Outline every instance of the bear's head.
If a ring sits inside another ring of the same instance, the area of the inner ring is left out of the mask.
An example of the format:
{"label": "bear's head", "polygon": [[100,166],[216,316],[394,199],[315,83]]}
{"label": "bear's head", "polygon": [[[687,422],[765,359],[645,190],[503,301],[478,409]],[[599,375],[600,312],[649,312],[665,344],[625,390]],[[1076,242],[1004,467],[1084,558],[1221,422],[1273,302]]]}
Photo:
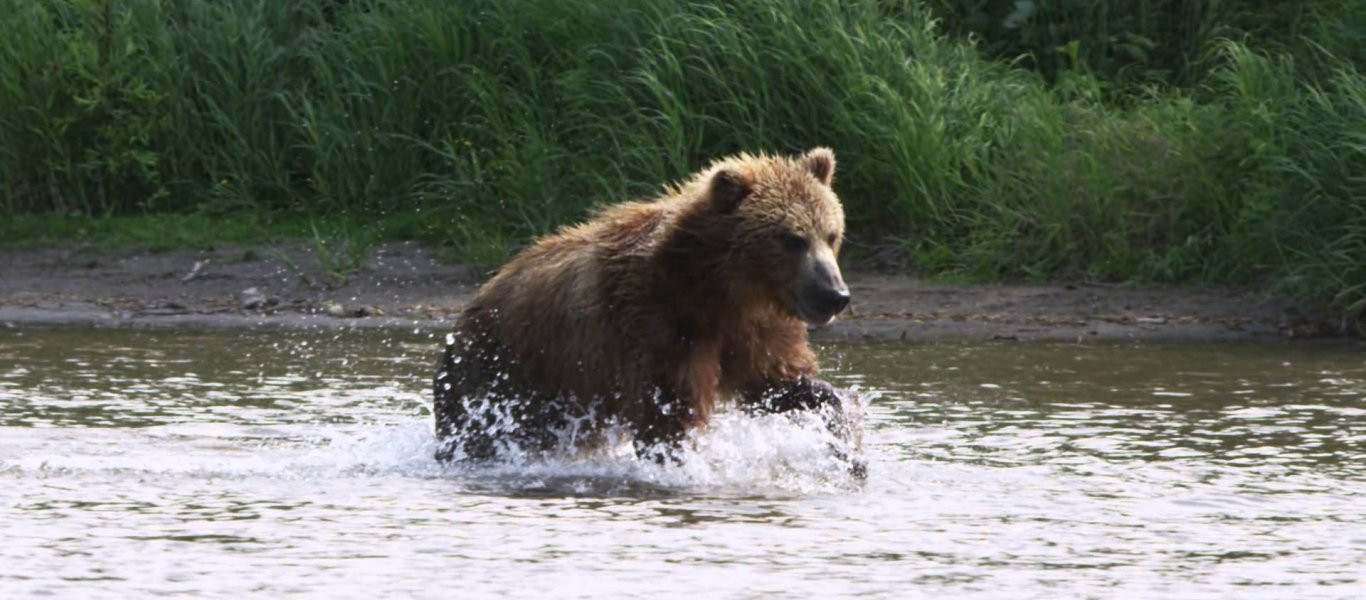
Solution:
{"label": "bear's head", "polygon": [[719,161],[701,175],[706,186],[705,199],[709,212],[727,224],[726,263],[740,279],[733,284],[742,287],[748,295],[757,295],[791,315],[812,324],[826,324],[849,305],[850,295],[836,260],[843,239],[845,220],[841,204],[831,187],[835,165],[834,153],[828,148],[814,148],[798,158],[742,155]]}

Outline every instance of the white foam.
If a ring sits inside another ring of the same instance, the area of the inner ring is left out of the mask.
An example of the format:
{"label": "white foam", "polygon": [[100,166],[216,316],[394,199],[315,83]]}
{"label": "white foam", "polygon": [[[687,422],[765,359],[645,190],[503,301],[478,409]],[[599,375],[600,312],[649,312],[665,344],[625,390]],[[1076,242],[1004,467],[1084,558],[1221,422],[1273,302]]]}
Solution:
{"label": "white foam", "polygon": [[0,433],[0,477],[57,476],[80,478],[137,474],[145,476],[242,479],[258,478],[319,479],[346,477],[404,477],[449,479],[475,491],[544,494],[596,494],[600,495],[673,493],[738,494],[803,494],[844,492],[859,485],[846,464],[831,454],[834,439],[814,415],[748,416],[735,411],[718,412],[709,428],[690,438],[674,462],[663,464],[636,457],[626,436],[589,455],[521,456],[492,464],[444,465],[433,459],[436,444],[429,419],[405,417],[401,422],[361,425],[279,425],[266,427],[208,424],[101,430],[11,428]]}

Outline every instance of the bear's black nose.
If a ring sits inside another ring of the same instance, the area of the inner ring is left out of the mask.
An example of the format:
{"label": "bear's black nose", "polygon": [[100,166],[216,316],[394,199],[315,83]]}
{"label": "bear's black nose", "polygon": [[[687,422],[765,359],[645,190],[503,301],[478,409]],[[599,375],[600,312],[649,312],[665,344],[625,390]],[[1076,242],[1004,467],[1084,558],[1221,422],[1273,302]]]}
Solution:
{"label": "bear's black nose", "polygon": [[838,290],[835,297],[834,304],[834,312],[838,314],[846,309],[851,300],[851,293],[846,289],[844,290]]}
{"label": "bear's black nose", "polygon": [[814,306],[820,313],[828,315],[834,315],[843,311],[849,305],[851,298],[851,293],[846,289],[832,289],[829,288],[820,290],[815,299]]}

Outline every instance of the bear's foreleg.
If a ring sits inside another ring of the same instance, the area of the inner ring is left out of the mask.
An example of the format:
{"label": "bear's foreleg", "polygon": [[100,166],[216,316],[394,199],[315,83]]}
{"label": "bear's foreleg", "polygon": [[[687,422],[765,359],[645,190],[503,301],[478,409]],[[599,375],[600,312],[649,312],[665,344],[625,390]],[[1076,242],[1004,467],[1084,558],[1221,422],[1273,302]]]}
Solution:
{"label": "bear's foreleg", "polygon": [[742,394],[742,408],[751,413],[787,413],[797,411],[816,411],[827,428],[842,444],[832,444],[832,451],[838,459],[849,464],[851,473],[860,478],[866,477],[866,465],[863,460],[850,456],[850,451],[857,451],[857,432],[852,431],[844,400],[830,383],[813,377],[803,376],[795,379],[768,383],[751,389]]}
{"label": "bear's foreleg", "polygon": [[844,401],[831,383],[815,378],[803,376],[795,379],[768,383],[751,389],[744,394],[743,408],[752,413],[784,413],[796,411],[817,411],[830,431],[842,440],[850,440],[849,424],[845,414]]}

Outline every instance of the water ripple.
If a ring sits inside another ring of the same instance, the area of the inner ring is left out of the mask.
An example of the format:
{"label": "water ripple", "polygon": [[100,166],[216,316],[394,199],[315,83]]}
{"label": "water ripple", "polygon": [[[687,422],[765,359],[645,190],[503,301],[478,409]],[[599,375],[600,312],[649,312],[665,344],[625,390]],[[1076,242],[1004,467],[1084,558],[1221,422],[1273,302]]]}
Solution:
{"label": "water ripple", "polygon": [[438,342],[415,335],[0,330],[0,562],[0,596],[125,597],[175,593],[212,597],[307,595],[362,596],[828,596],[1013,598],[1104,597],[1346,598],[1361,590],[1366,551],[1366,370],[1359,347],[1280,345],[839,345],[822,349],[833,381],[866,400],[868,478],[860,485],[827,455],[824,434],[815,422],[724,413],[676,466],[637,462],[624,444],[592,456],[477,467],[445,467],[434,462],[426,384]]}

